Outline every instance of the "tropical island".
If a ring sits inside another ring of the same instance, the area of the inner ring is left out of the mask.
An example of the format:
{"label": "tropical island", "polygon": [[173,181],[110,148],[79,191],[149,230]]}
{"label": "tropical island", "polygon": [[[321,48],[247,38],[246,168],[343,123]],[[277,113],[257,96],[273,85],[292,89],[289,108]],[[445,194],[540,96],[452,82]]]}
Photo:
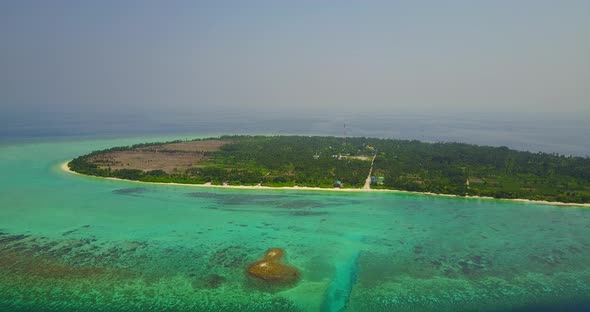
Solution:
{"label": "tropical island", "polygon": [[418,141],[356,137],[248,136],[243,135],[180,141],[146,143],[112,148],[94,152],[75,158],[66,165],[72,171],[87,175],[147,182],[264,187],[309,187],[320,188],[396,190],[463,196],[474,196],[584,204],[590,202],[590,158],[518,151],[503,147],[480,146],[461,143],[426,143]]}

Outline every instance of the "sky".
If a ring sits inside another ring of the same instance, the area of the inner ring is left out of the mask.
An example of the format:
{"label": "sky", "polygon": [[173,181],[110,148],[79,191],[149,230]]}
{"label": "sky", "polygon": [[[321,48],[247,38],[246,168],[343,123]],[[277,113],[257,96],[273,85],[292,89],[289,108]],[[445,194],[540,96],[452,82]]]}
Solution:
{"label": "sky", "polygon": [[234,1],[54,1],[0,0],[0,103],[2,115],[18,117],[43,114],[118,114],[133,113],[182,115],[223,113],[328,114],[335,112],[352,114],[443,113],[567,114],[588,119],[590,114],[590,1],[501,0],[491,1]]}

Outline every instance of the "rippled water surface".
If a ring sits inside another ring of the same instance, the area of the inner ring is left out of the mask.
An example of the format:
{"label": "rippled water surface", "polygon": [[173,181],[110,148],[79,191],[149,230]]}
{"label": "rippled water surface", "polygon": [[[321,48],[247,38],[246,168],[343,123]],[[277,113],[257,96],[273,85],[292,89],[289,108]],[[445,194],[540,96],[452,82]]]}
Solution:
{"label": "rippled water surface", "polygon": [[[510,309],[525,311],[564,309],[585,311],[590,298],[590,209],[489,200],[460,199],[403,194],[236,190],[140,184],[77,176],[60,171],[59,164],[77,155],[110,146],[166,139],[162,137],[118,140],[81,140],[68,142],[0,145],[0,311],[56,311],[79,310],[108,311],[410,311],[498,311]],[[262,287],[245,274],[248,264],[260,258],[271,247],[285,248],[287,262],[300,270],[302,277],[297,285],[286,287]]]}

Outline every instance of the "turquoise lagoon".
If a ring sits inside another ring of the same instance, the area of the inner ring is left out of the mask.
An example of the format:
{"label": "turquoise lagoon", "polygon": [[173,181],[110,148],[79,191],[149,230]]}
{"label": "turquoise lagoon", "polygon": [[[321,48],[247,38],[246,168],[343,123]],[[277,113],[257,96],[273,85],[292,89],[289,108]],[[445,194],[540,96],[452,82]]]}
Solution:
{"label": "turquoise lagoon", "polygon": [[[91,139],[53,142],[7,143],[0,145],[0,311],[370,311],[486,311],[556,309],[585,310],[590,299],[590,209],[493,200],[466,199],[392,193],[359,193],[304,191],[236,190],[183,186],[149,185],[72,175],[59,169],[60,163],[93,150],[133,143],[178,138]],[[288,263],[300,269],[303,277],[297,285],[287,288],[263,287],[246,277],[245,268],[272,247],[285,248]]]}

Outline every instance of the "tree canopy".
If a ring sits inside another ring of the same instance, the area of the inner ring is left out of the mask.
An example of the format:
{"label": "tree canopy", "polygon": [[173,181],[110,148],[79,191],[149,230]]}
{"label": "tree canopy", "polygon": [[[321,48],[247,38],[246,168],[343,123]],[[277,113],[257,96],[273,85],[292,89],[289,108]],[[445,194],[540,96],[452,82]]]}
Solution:
{"label": "tree canopy", "polygon": [[461,195],[472,195],[582,203],[590,203],[590,159],[553,154],[518,151],[503,147],[478,146],[460,143],[427,143],[416,141],[354,137],[260,136],[224,136],[218,139],[230,142],[217,150],[205,153],[208,159],[186,170],[167,172],[160,170],[146,171],[132,168],[113,170],[109,167],[93,161],[93,156],[108,153],[131,150],[165,144],[160,142],[113,148],[78,157],[69,163],[70,169],[84,174],[150,182],[172,182],[194,184],[209,182],[213,184],[283,186],[301,186],[332,187],[336,180],[342,181],[344,188],[357,188],[363,185],[371,166],[371,158],[376,155],[372,174],[383,179],[372,188],[393,189]]}

